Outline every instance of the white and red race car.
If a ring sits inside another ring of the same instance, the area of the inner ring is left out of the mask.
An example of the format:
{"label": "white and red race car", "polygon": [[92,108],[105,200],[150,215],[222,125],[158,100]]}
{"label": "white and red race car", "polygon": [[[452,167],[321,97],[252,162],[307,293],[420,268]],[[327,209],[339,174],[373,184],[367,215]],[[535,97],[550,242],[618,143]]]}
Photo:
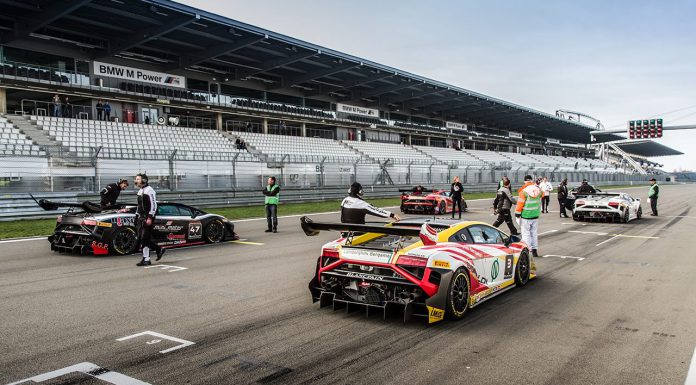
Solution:
{"label": "white and red race car", "polygon": [[309,284],[312,300],[320,302],[320,307],[330,306],[349,309],[358,305],[363,306],[367,313],[378,311],[385,319],[391,308],[402,308],[405,322],[413,316],[425,316],[431,324],[445,318],[461,319],[469,309],[516,286],[523,286],[536,275],[535,263],[527,245],[515,236],[510,236],[487,224],[479,222],[460,222],[414,218],[385,226],[330,223],[317,223],[306,217],[301,217],[301,226],[308,236],[316,235],[323,230],[342,231],[342,237],[324,245],[317,263],[315,275]]}
{"label": "white and red race car", "polygon": [[576,196],[573,212],[573,217],[574,221],[587,220],[613,221],[626,223],[634,219],[640,219],[642,216],[641,199],[633,197],[626,193],[597,192],[593,194],[581,195]]}

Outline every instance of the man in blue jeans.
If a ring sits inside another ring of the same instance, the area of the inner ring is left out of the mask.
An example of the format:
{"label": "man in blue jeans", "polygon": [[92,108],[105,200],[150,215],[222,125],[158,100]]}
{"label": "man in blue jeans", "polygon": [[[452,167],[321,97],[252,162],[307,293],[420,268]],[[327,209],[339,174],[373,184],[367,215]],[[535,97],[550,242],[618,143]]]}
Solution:
{"label": "man in blue jeans", "polygon": [[262,191],[265,196],[265,208],[268,227],[265,232],[271,232],[276,233],[277,231],[278,220],[277,217],[277,206],[279,202],[279,197],[280,187],[276,183],[276,178],[272,176],[268,178],[266,189],[262,190]]}

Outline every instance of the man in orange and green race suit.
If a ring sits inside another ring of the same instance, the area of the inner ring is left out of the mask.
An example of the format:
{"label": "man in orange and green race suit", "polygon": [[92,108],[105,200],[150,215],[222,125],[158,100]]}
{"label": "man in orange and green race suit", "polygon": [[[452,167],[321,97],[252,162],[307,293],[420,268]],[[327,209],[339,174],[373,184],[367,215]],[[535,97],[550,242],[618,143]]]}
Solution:
{"label": "man in orange and green race suit", "polygon": [[541,211],[542,190],[533,181],[532,176],[528,175],[524,179],[524,185],[518,191],[518,198],[515,213],[517,224],[521,226],[522,239],[530,248],[534,257],[538,257],[538,221]]}

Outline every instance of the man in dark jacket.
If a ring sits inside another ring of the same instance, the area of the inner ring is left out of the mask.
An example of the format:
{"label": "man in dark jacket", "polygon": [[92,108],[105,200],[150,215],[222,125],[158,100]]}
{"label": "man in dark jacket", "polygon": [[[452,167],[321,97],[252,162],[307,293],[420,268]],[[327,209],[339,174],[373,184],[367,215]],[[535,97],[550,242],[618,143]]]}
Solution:
{"label": "man in dark jacket", "polygon": [[516,204],[516,198],[512,196],[510,189],[510,183],[509,179],[503,180],[503,186],[498,191],[494,203],[495,212],[499,215],[492,225],[496,228],[505,221],[510,231],[511,235],[518,235],[518,232],[513,223],[511,212],[511,207]]}
{"label": "man in dark jacket", "polygon": [[135,265],[140,266],[147,266],[151,265],[150,256],[150,250],[156,251],[156,260],[159,261],[166,250],[152,240],[152,236],[157,210],[157,202],[155,190],[149,186],[147,174],[141,173],[135,177],[135,186],[139,188],[137,195],[138,206],[136,211],[137,225],[143,256],[142,260]]}
{"label": "man in dark jacket", "polygon": [[462,198],[463,186],[460,182],[459,176],[455,176],[451,185],[450,197],[452,198],[453,203],[452,220],[455,216],[455,212],[459,207],[459,219],[461,219],[462,209]]}
{"label": "man in dark jacket", "polygon": [[558,199],[560,210],[560,217],[564,218],[568,218],[566,211],[566,203],[568,195],[567,178],[564,178],[561,182],[557,189]]}
{"label": "man in dark jacket", "polygon": [[581,184],[581,185],[578,189],[577,194],[594,194],[597,192],[595,188],[589,184],[587,180],[585,179],[584,179]]}
{"label": "man in dark jacket", "polygon": [[657,204],[659,195],[659,186],[658,186],[655,178],[650,178],[650,187],[648,195],[648,198],[650,202],[651,210],[652,211],[651,216],[658,216]]}
{"label": "man in dark jacket", "polygon": [[101,201],[100,203],[102,209],[106,209],[112,207],[116,204],[118,198],[122,190],[125,190],[129,185],[128,181],[124,179],[120,179],[117,183],[113,183],[109,184],[103,188],[100,192]]}
{"label": "man in dark jacket", "polygon": [[349,196],[344,199],[341,204],[341,223],[358,224],[365,224],[365,218],[367,214],[385,218],[392,218],[396,221],[400,220],[399,216],[389,211],[375,207],[362,199],[363,195],[362,185],[356,182],[350,186],[349,192]]}

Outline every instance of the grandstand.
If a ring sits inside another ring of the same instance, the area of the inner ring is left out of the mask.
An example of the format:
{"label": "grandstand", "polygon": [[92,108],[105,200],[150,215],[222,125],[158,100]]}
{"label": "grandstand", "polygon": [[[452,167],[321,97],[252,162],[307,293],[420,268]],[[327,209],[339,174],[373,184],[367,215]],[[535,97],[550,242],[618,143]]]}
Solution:
{"label": "grandstand", "polygon": [[[615,152],[601,155],[593,146],[590,133],[596,128],[400,70],[166,0],[63,2],[37,0],[32,6],[16,0],[2,5],[5,19],[1,20],[0,69],[0,173],[0,190],[95,190],[104,180],[145,168],[167,188],[256,188],[266,175],[283,175],[285,185],[321,186],[359,180],[369,183],[446,183],[456,173],[479,183],[492,182],[503,173],[548,174],[555,178],[621,178],[632,170]],[[639,155],[656,150],[648,144],[631,147],[640,162],[650,163]],[[96,17],[118,20],[118,23],[92,23]],[[107,119],[102,101],[109,101],[110,114]],[[246,141],[246,149],[237,148],[237,139]],[[35,15],[28,22],[27,11]]]}

